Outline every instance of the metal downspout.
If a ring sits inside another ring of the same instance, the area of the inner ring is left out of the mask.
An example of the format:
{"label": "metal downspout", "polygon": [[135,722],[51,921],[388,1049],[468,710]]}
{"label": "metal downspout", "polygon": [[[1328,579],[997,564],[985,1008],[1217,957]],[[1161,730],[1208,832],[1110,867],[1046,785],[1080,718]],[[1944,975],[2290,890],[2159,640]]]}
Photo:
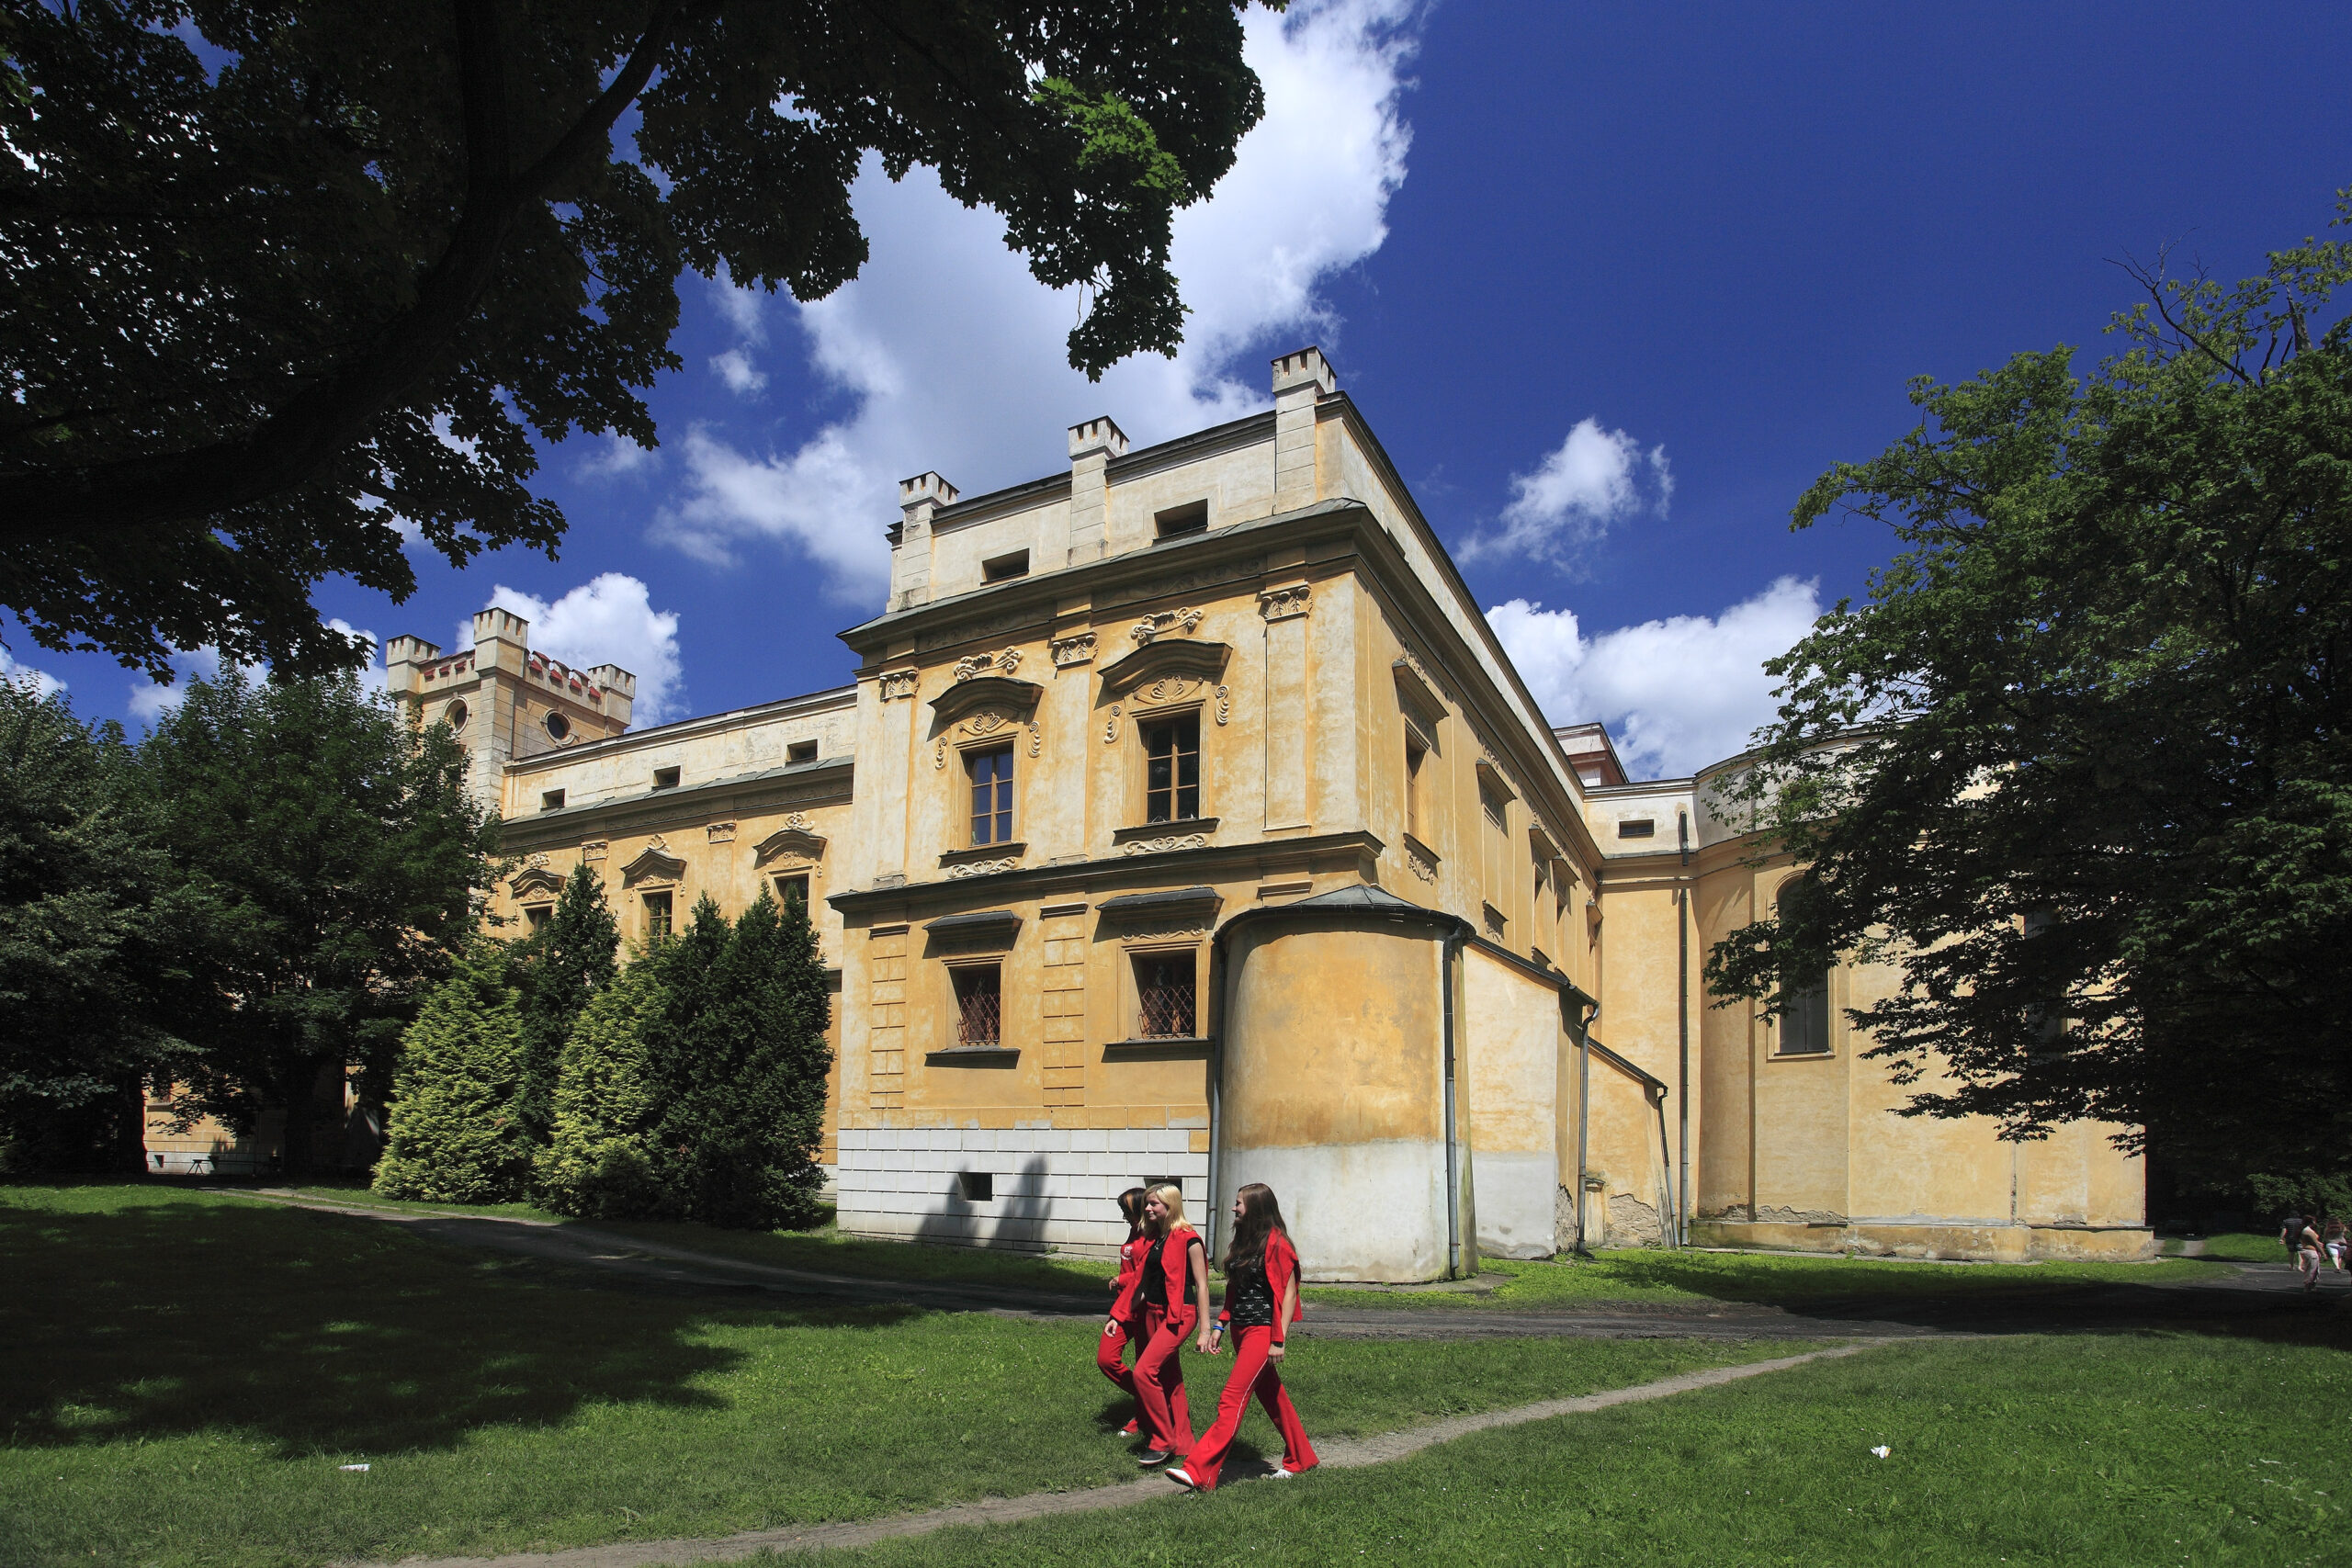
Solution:
{"label": "metal downspout", "polygon": [[1578,1031],[1578,1120],[1577,1180],[1575,1194],[1576,1229],[1576,1248],[1580,1254],[1589,1252],[1586,1226],[1587,1188],[1589,1158],[1590,1027],[1600,1015],[1600,1005],[1597,1000],[1590,1013],[1586,1015]]}
{"label": "metal downspout", "polygon": [[[1661,1084],[1657,1090],[1655,1105],[1661,1143],[1661,1174],[1667,1191],[1663,1195],[1670,1206],[1676,1201],[1673,1164],[1666,1159],[1667,1129],[1664,1102],[1668,1091]],[[1678,1238],[1675,1245],[1680,1246],[1679,1205],[1676,1209],[1677,1219],[1676,1233]]]}
{"label": "metal downspout", "polygon": [[1455,1085],[1456,1026],[1454,994],[1454,973],[1463,937],[1459,931],[1448,935],[1442,945],[1441,971],[1443,1049],[1443,1112],[1446,1142],[1446,1186],[1448,1240],[1448,1278],[1462,1278],[1462,1251],[1459,1153]]}
{"label": "metal downspout", "polygon": [[1690,903],[1687,872],[1690,861],[1689,815],[1678,807],[1678,832],[1684,879],[1678,888],[1678,963],[1679,1055],[1678,1087],[1679,1138],[1677,1145],[1678,1179],[1674,1182],[1676,1246],[1689,1244],[1690,1124],[1690,987],[1689,984]]}

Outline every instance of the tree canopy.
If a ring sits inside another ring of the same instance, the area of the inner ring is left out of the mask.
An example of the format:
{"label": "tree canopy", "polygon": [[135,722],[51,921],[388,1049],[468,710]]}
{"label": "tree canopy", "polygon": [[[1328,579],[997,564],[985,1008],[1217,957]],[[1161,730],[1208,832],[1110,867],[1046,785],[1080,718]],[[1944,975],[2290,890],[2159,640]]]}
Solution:
{"label": "tree canopy", "polygon": [[216,681],[196,682],[140,748],[141,775],[155,813],[154,847],[202,918],[191,923],[183,960],[191,976],[177,1030],[201,1049],[201,1062],[180,1079],[181,1105],[249,1129],[265,1109],[286,1111],[285,1166],[299,1175],[316,1162],[314,1109],[322,1096],[340,1113],[345,1067],[362,1066],[378,1098],[389,1088],[402,1030],[475,927],[475,897],[489,886],[493,825],[464,789],[465,757],[445,726],[411,727],[390,699],[363,693],[355,675],[254,683],[233,669]]}
{"label": "tree canopy", "polygon": [[1711,950],[1708,978],[1724,993],[1780,1004],[1781,982],[1839,951],[1899,964],[1900,987],[1849,1016],[1916,1092],[1913,1113],[1991,1116],[2012,1137],[2088,1117],[2124,1124],[2120,1138],[2211,1180],[2345,1168],[2352,1142],[2352,747],[2346,737],[2352,645],[2352,324],[2330,318],[2331,297],[2352,275],[2352,246],[2307,241],[2236,286],[2133,267],[2149,299],[2114,321],[2125,348],[2078,378],[2070,348],[2024,354],[1961,385],[1914,384],[1923,423],[1875,458],[1830,469],[1795,509],[1800,529],[1840,510],[1886,525],[1904,547],[1858,605],[1843,602],[1771,670],[1784,703],[1726,793],[1801,869],[1797,896]]}
{"label": "tree canopy", "polygon": [[854,276],[867,254],[848,187],[869,157],[894,178],[927,164],[956,199],[995,209],[1041,282],[1088,290],[1069,355],[1091,375],[1135,351],[1174,352],[1184,314],[1169,263],[1173,212],[1208,194],[1262,108],[1234,0],[588,0],[551,6],[501,0],[390,6],[356,0],[0,0],[0,599],[46,648],[98,648],[167,679],[170,649],[216,645],[229,659],[298,673],[357,663],[365,649],[317,620],[309,590],[333,573],[403,600],[415,585],[403,529],[456,564],[510,543],[554,551],[565,520],[529,488],[535,444],[582,431],[657,442],[639,389],[680,360],[669,347],[684,270],[817,299]]}

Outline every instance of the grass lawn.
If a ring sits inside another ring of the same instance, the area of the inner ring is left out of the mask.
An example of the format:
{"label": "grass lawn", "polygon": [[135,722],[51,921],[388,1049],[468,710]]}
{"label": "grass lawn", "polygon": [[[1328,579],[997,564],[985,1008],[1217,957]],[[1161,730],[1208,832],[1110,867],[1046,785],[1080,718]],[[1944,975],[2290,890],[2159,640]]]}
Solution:
{"label": "grass lawn", "polygon": [[1115,1513],[956,1531],[819,1561],[878,1568],[957,1565],[1348,1563],[1529,1564],[1885,1565],[2312,1564],[2344,1562],[2352,1461],[2339,1416],[2352,1393],[2352,1355],[2341,1348],[2170,1335],[1905,1344],[1665,1401],[1478,1435],[1396,1464],[1277,1484],[1254,1483]]}
{"label": "grass lawn", "polygon": [[[2203,1258],[2243,1262],[2284,1263],[2290,1261],[2288,1253],[2276,1234],[2222,1233],[2203,1237]],[[2164,1245],[2167,1256],[2177,1255],[2182,1247],[2179,1238],[2167,1238]]]}
{"label": "grass lawn", "polygon": [[[767,1233],[725,1230],[692,1223],[617,1221],[594,1221],[595,1229],[752,1262],[876,1279],[979,1282],[1107,1298],[1106,1283],[1116,1270],[1110,1259],[882,1241],[845,1235],[831,1223],[808,1231]],[[413,1203],[382,1198],[363,1187],[316,1185],[297,1189],[302,1196],[392,1212],[474,1213],[575,1223],[524,1204],[469,1206]]]}
{"label": "grass lawn", "polygon": [[1600,1252],[1577,1262],[1484,1260],[1481,1270],[1508,1276],[1510,1282],[1489,1293],[1388,1292],[1311,1287],[1308,1296],[1357,1305],[1545,1307],[1613,1301],[1736,1301],[1800,1307],[1824,1302],[1877,1296],[1895,1301],[1978,1293],[2009,1295],[2072,1288],[2089,1283],[2172,1283],[2212,1278],[2211,1266],[2195,1259],[2122,1263],[1955,1264],[1828,1256],[1629,1249]]}
{"label": "grass lawn", "polygon": [[[548,1547],[860,1517],[968,1497],[1101,1483],[1136,1474],[1114,1427],[1127,1414],[1091,1365],[1094,1328],[899,1309],[793,1308],[757,1296],[584,1287],[576,1275],[442,1246],[374,1221],[265,1205],[232,1194],[158,1184],[0,1185],[0,1562],[8,1564],[266,1565]],[[1379,1431],[1451,1414],[1644,1381],[1690,1368],[1788,1354],[1787,1344],[1563,1341],[1304,1344],[1289,1372],[1295,1396],[1318,1436]],[[1193,1363],[1204,1407],[1224,1367]]]}

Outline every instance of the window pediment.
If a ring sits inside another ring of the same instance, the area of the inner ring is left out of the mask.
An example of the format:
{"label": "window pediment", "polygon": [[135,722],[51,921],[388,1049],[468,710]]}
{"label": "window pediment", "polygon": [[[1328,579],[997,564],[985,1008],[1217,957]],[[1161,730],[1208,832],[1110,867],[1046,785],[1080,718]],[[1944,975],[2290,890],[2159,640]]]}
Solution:
{"label": "window pediment", "polygon": [[544,866],[532,866],[512,879],[509,885],[510,894],[518,899],[536,894],[560,895],[565,880]]}
{"label": "window pediment", "polygon": [[826,838],[801,828],[786,827],[767,837],[754,847],[755,867],[763,868],[773,862],[815,862],[821,859],[829,841]]}
{"label": "window pediment", "polygon": [[631,887],[677,883],[682,877],[686,865],[683,858],[656,844],[647,848],[622,868],[625,886]]}
{"label": "window pediment", "polygon": [[1041,684],[1007,676],[976,675],[956,681],[931,701],[938,726],[946,726],[978,710],[988,709],[1019,719],[1034,712],[1042,694]]}
{"label": "window pediment", "polygon": [[1215,684],[1230,660],[1231,646],[1217,642],[1170,638],[1150,641],[1101,669],[1104,696],[1116,699],[1133,692],[1138,701],[1174,700],[1165,695],[1153,696],[1155,686],[1164,694],[1180,682],[1187,687]]}

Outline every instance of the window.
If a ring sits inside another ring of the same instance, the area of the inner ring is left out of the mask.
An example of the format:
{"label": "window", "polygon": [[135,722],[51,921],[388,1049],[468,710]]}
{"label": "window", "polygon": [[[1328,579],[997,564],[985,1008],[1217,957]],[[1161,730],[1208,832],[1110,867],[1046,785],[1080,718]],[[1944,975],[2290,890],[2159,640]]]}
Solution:
{"label": "window", "polygon": [[544,724],[548,734],[559,742],[568,739],[571,732],[571,723],[562,713],[550,710],[545,716]]}
{"label": "window", "polygon": [[1013,748],[1009,744],[967,754],[967,765],[971,785],[971,845],[977,847],[1011,842],[1012,836],[1012,784]]}
{"label": "window", "polygon": [[673,929],[673,913],[672,894],[664,891],[642,895],[642,901],[645,913],[647,939],[655,940],[669,937]]}
{"label": "window", "polygon": [[786,764],[797,764],[816,761],[818,754],[818,742],[813,740],[789,742],[786,749]]}
{"label": "window", "polygon": [[1196,959],[1193,953],[1139,954],[1134,960],[1138,1002],[1136,1033],[1138,1038],[1191,1038],[1196,1036]]}
{"label": "window", "polygon": [[779,905],[788,911],[797,907],[806,912],[809,898],[810,878],[807,873],[776,875],[775,879],[775,889]]}
{"label": "window", "polygon": [[523,911],[529,928],[535,931],[546,926],[552,918],[552,906],[547,905],[526,906]]}
{"label": "window", "polygon": [[[1784,976],[1777,1055],[1825,1055],[1830,1051],[1827,974],[1826,967],[1798,976],[1794,985]],[[1798,884],[1785,883],[1775,899],[1776,915],[1786,919],[1793,902],[1790,890]]]}
{"label": "window", "polygon": [[950,970],[957,1009],[957,1045],[961,1047],[998,1047],[1001,1041],[1001,971],[997,964],[961,965]]}
{"label": "window", "polygon": [[958,1197],[968,1201],[988,1201],[993,1199],[993,1173],[965,1171],[957,1174]]}
{"label": "window", "polygon": [[563,788],[542,792],[541,807],[543,811],[551,811],[562,809],[566,803],[566,792]]}
{"label": "window", "polygon": [[1507,804],[1500,793],[1482,779],[1479,789],[1480,805],[1485,825],[1482,877],[1490,900],[1501,900],[1508,897],[1508,841]]}
{"label": "window", "polygon": [[447,705],[444,714],[445,721],[452,730],[461,732],[464,728],[469,716],[467,705],[460,699]]}
{"label": "window", "polygon": [[1146,754],[1146,821],[1152,823],[1188,820],[1200,817],[1200,764],[1199,714],[1194,712],[1146,727],[1143,732]]}
{"label": "window", "polygon": [[1204,499],[1159,512],[1155,516],[1156,536],[1161,540],[1205,532],[1208,523],[1208,502]]}
{"label": "window", "polygon": [[657,791],[679,788],[681,779],[681,769],[675,766],[654,769],[652,776],[652,788]]}
{"label": "window", "polygon": [[1653,818],[1628,818],[1618,821],[1618,835],[1620,839],[1647,838],[1655,836],[1656,823]]}
{"label": "window", "polygon": [[985,560],[982,564],[983,581],[990,583],[1025,577],[1030,570],[1030,553],[1026,548]]}
{"label": "window", "polygon": [[1429,748],[1408,725],[1405,743],[1405,799],[1406,830],[1417,838],[1426,840],[1423,807],[1423,772]]}

